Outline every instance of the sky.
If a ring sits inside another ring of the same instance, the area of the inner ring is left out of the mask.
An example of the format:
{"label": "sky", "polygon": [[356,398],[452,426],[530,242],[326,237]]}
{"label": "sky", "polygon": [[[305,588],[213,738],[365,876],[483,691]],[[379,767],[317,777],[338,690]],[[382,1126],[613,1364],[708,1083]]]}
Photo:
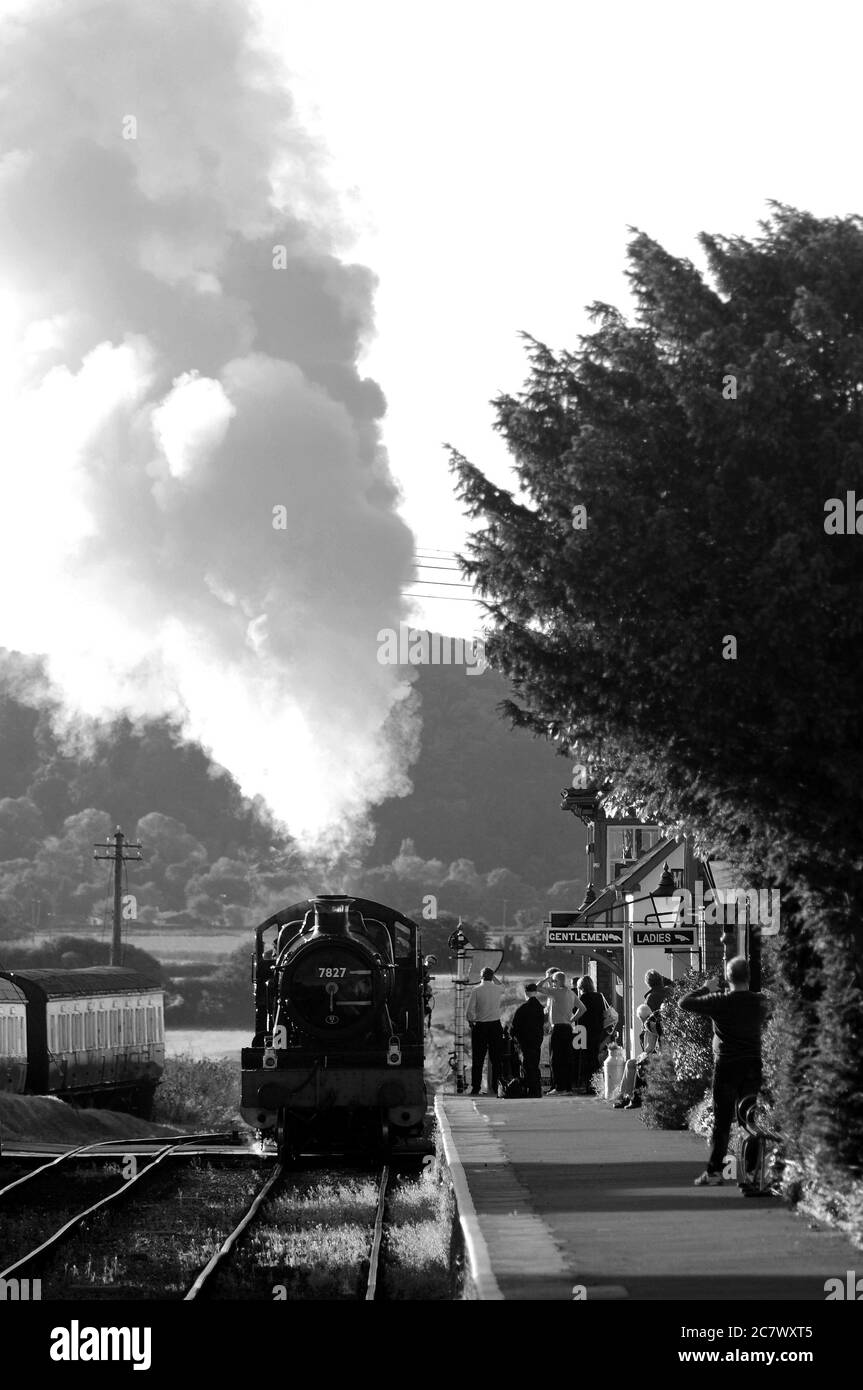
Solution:
{"label": "sky", "polygon": [[[453,495],[442,442],[452,443],[501,484],[511,483],[504,444],[492,430],[490,400],[502,391],[517,391],[526,376],[521,330],[555,347],[572,347],[589,326],[583,307],[595,299],[630,306],[624,268],[629,226],[640,228],[673,252],[702,264],[698,232],[753,235],[772,198],[827,216],[861,212],[860,11],[844,3],[668,3],[585,3],[581,0],[441,0],[433,6],[382,0],[297,4],[276,0],[261,6],[270,43],[284,56],[304,117],[330,150],[328,173],[357,232],[355,253],[379,277],[375,300],[376,336],[363,360],[388,397],[383,433],[403,496],[402,510],[423,549],[459,550],[467,525]],[[482,619],[474,604],[447,603],[439,596],[418,609],[418,622],[470,636]]]}
{"label": "sky", "polygon": [[505,486],[512,479],[489,401],[524,382],[523,330],[554,347],[576,347],[592,300],[627,306],[625,251],[630,225],[699,263],[698,232],[754,234],[771,198],[830,216],[859,210],[859,18],[833,0],[812,8],[789,3],[709,6],[441,0],[434,7],[368,0],[97,0],[0,0],[0,644],[45,659],[45,684],[34,681],[33,700],[60,701],[63,735],[77,747],[115,718],[169,718],[308,846],[358,854],[371,841],[370,808],[409,789],[422,731],[411,666],[383,661],[379,635],[406,622],[456,636],[479,636],[483,615],[449,559],[467,538],[443,446],[448,441]]}

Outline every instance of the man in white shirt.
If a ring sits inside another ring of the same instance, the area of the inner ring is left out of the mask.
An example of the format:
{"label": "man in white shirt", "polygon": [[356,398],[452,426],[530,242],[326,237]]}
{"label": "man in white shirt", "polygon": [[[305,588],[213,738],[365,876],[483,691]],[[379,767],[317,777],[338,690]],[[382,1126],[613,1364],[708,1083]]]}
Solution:
{"label": "man in white shirt", "polygon": [[472,1026],[472,1060],[471,1095],[476,1096],[480,1094],[483,1070],[487,1052],[491,1062],[491,1094],[496,1095],[500,1076],[503,1045],[503,1033],[500,1018],[500,1009],[504,986],[497,981],[493,971],[487,967],[481,971],[481,982],[472,992],[467,1008],[467,1020]]}
{"label": "man in white shirt", "polygon": [[550,972],[539,985],[538,992],[546,997],[548,1018],[551,1025],[550,1058],[554,1088],[546,1094],[571,1094],[573,1074],[572,1027],[572,1014],[576,1004],[576,995],[566,986],[564,973],[560,971]]}

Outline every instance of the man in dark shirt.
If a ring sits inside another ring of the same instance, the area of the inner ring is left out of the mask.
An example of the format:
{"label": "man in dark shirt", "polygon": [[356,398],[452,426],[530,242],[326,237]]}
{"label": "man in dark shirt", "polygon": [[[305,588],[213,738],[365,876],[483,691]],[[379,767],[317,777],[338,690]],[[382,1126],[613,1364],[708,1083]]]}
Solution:
{"label": "man in dark shirt", "polygon": [[525,1001],[514,1013],[510,1027],[512,1036],[517,1040],[522,1055],[525,1083],[530,1097],[541,1097],[540,1056],[545,1024],[545,1010],[537,995],[537,984],[529,983],[524,985]]}
{"label": "man in dark shirt", "polygon": [[761,1084],[761,1029],[768,1012],[767,1002],[763,995],[749,990],[750,970],[745,957],[736,957],[727,963],[726,976],[729,988],[726,993],[706,985],[682,997],[680,1001],[680,1009],[710,1017],[713,1023],[713,1044],[714,1058],[713,1096],[714,1112],[712,1144],[706,1171],[694,1181],[697,1186],[720,1185],[735,1105],[744,1095],[757,1093]]}

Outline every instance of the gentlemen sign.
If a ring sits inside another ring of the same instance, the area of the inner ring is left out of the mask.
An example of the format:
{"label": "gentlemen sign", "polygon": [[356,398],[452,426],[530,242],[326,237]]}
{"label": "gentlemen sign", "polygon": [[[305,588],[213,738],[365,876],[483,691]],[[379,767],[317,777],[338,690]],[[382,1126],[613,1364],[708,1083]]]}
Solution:
{"label": "gentlemen sign", "polygon": [[695,929],[653,929],[633,928],[632,937],[634,946],[658,945],[695,946]]}
{"label": "gentlemen sign", "polygon": [[551,946],[598,946],[619,947],[624,945],[624,928],[562,927],[551,925],[547,929],[546,945]]}

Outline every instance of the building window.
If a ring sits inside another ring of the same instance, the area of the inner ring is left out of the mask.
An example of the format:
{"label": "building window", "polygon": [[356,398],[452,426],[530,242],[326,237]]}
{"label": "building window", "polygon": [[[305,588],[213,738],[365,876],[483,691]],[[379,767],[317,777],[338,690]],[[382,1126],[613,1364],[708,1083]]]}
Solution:
{"label": "building window", "polygon": [[633,863],[654,848],[661,838],[661,831],[657,828],[650,828],[637,826],[619,827],[610,826],[607,831],[608,862],[611,866],[614,880]]}

